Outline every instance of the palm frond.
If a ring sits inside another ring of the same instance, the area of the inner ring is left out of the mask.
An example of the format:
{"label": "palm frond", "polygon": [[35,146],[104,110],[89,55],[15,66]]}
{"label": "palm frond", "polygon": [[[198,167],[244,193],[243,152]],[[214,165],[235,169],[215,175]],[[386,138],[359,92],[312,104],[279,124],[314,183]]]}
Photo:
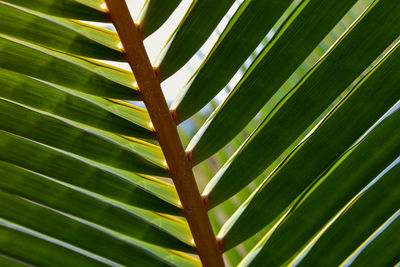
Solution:
{"label": "palm frond", "polygon": [[[138,18],[133,21],[124,0],[1,0],[0,5],[0,205],[0,265],[11,266],[201,266],[320,266],[384,266],[397,264],[400,241],[396,234],[399,230],[400,70],[400,6],[396,0],[349,0],[345,1],[311,0],[233,0],[171,1],[147,0],[136,6]],[[175,17],[182,17],[170,31],[153,68],[146,49]],[[170,83],[182,90],[169,107],[161,90]],[[186,71],[187,79],[182,79],[182,70]]]}

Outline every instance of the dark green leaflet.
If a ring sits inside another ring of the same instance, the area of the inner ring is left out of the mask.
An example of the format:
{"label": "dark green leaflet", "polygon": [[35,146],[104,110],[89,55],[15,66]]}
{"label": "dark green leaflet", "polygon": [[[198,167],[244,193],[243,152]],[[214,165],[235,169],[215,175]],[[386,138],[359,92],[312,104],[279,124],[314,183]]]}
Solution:
{"label": "dark green leaflet", "polygon": [[173,38],[164,58],[163,59],[159,67],[160,67],[161,78],[164,80],[170,76],[186,63],[197,51],[207,39],[234,2],[234,0],[201,0],[197,0],[192,3],[193,8],[189,9],[190,12],[180,26],[176,34]]}
{"label": "dark green leaflet", "polygon": [[389,217],[399,209],[400,197],[400,183],[398,177],[400,177],[400,165],[399,163],[385,174],[369,189],[340,217],[334,222],[305,256],[300,262],[298,266],[310,266],[321,265],[326,266],[331,265],[339,266],[349,255],[353,251],[368,238],[369,235],[375,231]]}
{"label": "dark green leaflet", "polygon": [[257,58],[236,87],[227,98],[208,119],[204,126],[192,140],[187,149],[193,152],[194,164],[197,164],[215,153],[240,132],[280,87],[323,39],[356,1],[348,1],[313,0],[302,3],[294,13],[275,35],[275,36]]}
{"label": "dark green leaflet", "polygon": [[[206,191],[210,196],[210,205],[213,206],[233,195],[259,175],[287,148],[294,142],[310,124],[360,75],[400,34],[400,25],[393,26],[394,22],[400,19],[400,6],[394,1],[388,1],[378,2],[354,27],[336,47],[322,60],[309,73],[295,88],[274,113],[267,117],[264,121],[246,142],[227,163],[228,168],[216,175],[215,180],[210,183],[214,186],[208,187]],[[250,162],[252,163],[252,168],[245,168]],[[238,176],[236,183],[231,182]],[[193,155],[196,157],[196,147]],[[374,26],[379,21],[379,26]],[[375,41],[379,39],[379,44]]]}
{"label": "dark green leaflet", "polygon": [[[335,164],[331,169],[327,171],[315,185],[306,193],[302,199],[297,202],[293,209],[260,249],[258,253],[251,263],[251,267],[261,263],[265,264],[270,264],[274,266],[282,264],[291,259],[292,256],[304,246],[305,242],[309,241],[317,232],[359,192],[397,158],[400,150],[400,140],[399,135],[396,130],[400,124],[400,111],[398,110],[376,126],[361,142],[351,149],[340,159]],[[275,249],[279,246],[279,250]]]}
{"label": "dark green leaflet", "polygon": [[[400,63],[400,49],[396,48],[391,55],[386,58],[384,62],[379,65],[356,86],[352,93],[316,131],[295,153],[290,159],[270,177],[264,181],[263,186],[259,188],[257,193],[243,207],[243,211],[232,217],[230,224],[224,231],[224,243],[229,247],[233,246],[255,233],[271,222],[299,196],[307,187],[317,177],[354,142],[400,98],[400,91],[398,87],[400,80],[399,70],[395,67]],[[249,220],[255,216],[258,216],[258,220]],[[267,207],[268,213],[263,212]],[[379,86],[380,90],[376,90]]]}
{"label": "dark green leaflet", "polygon": [[218,94],[221,90],[228,82],[246,59],[257,46],[280,17],[293,1],[290,0],[249,0],[243,3],[239,10],[233,17],[210,54],[195,75],[189,88],[183,90],[188,92],[182,91],[173,105],[177,113],[177,117],[180,122],[184,121],[209,102],[214,96]]}
{"label": "dark green leaflet", "polygon": [[149,36],[151,34],[159,28],[168,18],[173,12],[176,8],[181,2],[181,0],[170,0],[166,1],[162,0],[149,0],[149,3],[144,15],[144,17],[140,24],[141,29],[145,37]]}

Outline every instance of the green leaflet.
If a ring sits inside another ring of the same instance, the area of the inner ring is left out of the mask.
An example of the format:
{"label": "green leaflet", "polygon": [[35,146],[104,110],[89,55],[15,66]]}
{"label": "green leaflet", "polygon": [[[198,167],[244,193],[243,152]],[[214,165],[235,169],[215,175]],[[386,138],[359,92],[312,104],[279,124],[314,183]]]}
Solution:
{"label": "green leaflet", "polygon": [[[107,60],[122,61],[122,55],[118,48],[119,39],[117,35],[110,31],[79,22],[50,16],[27,10],[20,9],[4,3],[0,2],[0,15],[2,19],[0,22],[0,29],[1,33],[23,40],[70,53],[83,56]],[[14,22],[18,19],[18,23]]]}
{"label": "green leaflet", "polygon": [[391,163],[397,158],[400,150],[400,140],[398,132],[398,125],[400,125],[400,113],[399,109],[380,123],[359,143],[348,150],[303,196],[289,212],[285,219],[281,222],[279,226],[265,242],[260,242],[259,246],[254,250],[250,266],[259,266],[260,263],[275,266],[281,265],[292,258],[296,252],[300,250],[304,244],[308,241],[344,206],[374,178],[378,175]]}
{"label": "green leaflet", "polygon": [[67,122],[63,122],[55,118],[42,114],[5,100],[0,99],[0,112],[2,119],[0,122],[0,129],[4,130],[47,145],[108,165],[133,172],[162,176],[166,176],[166,170],[143,158],[141,151],[136,151],[117,144],[108,138],[107,139],[83,128],[79,128]]}
{"label": "green leaflet", "polygon": [[302,254],[298,255],[300,261],[297,266],[329,266],[327,265],[338,266],[346,259],[348,255],[367,239],[370,234],[382,224],[384,223],[387,218],[397,211],[400,200],[400,183],[398,178],[400,177],[400,165],[399,163],[386,173],[361,196],[354,204],[344,211],[345,213],[335,220],[317,241],[313,240],[312,247]]}
{"label": "green leaflet", "polygon": [[[400,35],[400,25],[394,28],[393,23],[399,19],[400,7],[395,0],[379,2],[371,7],[369,12],[365,13],[363,18],[357,23],[337,42],[335,47],[322,58],[304,78],[252,134],[215,177],[205,191],[209,196],[211,206],[214,206],[237,192],[260,174],[288,147],[293,143],[296,139],[375,59]],[[198,155],[195,147],[194,156]],[[251,161],[252,168],[247,167]],[[368,34],[369,38],[365,38]],[[379,38],[380,42],[376,42]]]}
{"label": "green leaflet", "polygon": [[70,89],[66,88],[62,86],[52,84],[52,86],[57,88],[70,94],[76,96],[92,103],[102,108],[123,118],[148,130],[153,131],[149,124],[151,121],[148,112],[144,109],[124,101],[113,99],[107,99],[95,96]]}
{"label": "green leaflet", "polygon": [[[114,237],[102,229],[97,229],[95,227],[50,209],[45,206],[38,205],[13,195],[0,191],[0,217],[3,219],[24,227],[38,232],[97,255],[125,266],[132,266],[132,258],[135,258],[135,264],[139,264],[147,266],[162,265],[163,260],[152,257],[151,252],[139,246]],[[69,232],[64,230],[69,228]]]}
{"label": "green leaflet", "polygon": [[[103,130],[134,137],[152,139],[154,134],[149,130],[144,128],[142,125],[149,122],[144,122],[139,126],[112,113],[93,103],[86,99],[88,96],[79,97],[72,94],[68,91],[64,91],[60,88],[49,84],[44,83],[26,76],[0,68],[0,97],[58,116]],[[110,108],[108,110],[118,109],[120,105],[104,100]],[[132,113],[138,117],[143,117],[143,115],[132,108]]]}
{"label": "green leaflet", "polygon": [[[91,133],[97,135],[106,139],[113,143],[114,143],[140,156],[161,168],[165,171],[167,168],[164,163],[165,159],[161,149],[159,146],[139,139],[128,137],[121,137],[121,136],[95,129],[92,130],[88,127],[86,130]],[[79,124],[71,123],[75,127],[86,129]]]}
{"label": "green leaflet", "polygon": [[[6,149],[2,146],[2,151],[0,159],[66,183],[127,204],[165,213],[169,213],[177,215],[181,214],[180,209],[172,207],[150,199],[142,193],[138,192],[137,187],[175,206],[178,206],[178,196],[174,187],[167,183],[149,176],[141,175],[125,171],[95,162],[55,149],[36,143],[32,141],[10,135],[7,139],[12,149]],[[30,154],[30,158],[25,156]],[[147,198],[148,202],[143,201]]]}
{"label": "green leaflet", "polygon": [[0,252],[8,256],[32,265],[46,266],[50,267],[55,265],[60,266],[64,265],[75,266],[108,266],[113,263],[109,262],[102,262],[100,256],[97,260],[93,255],[83,255],[82,251],[70,249],[66,244],[53,239],[51,239],[37,233],[31,233],[28,229],[20,227],[4,220],[0,219]]}
{"label": "green leaflet", "polygon": [[[50,253],[53,249],[59,245],[63,246],[68,249],[71,249],[70,254],[74,250],[82,254],[93,258],[107,264],[107,266],[135,266],[144,259],[146,260],[140,265],[149,266],[159,265],[190,266],[201,266],[199,261],[183,253],[167,249],[134,239],[128,236],[122,235],[107,229],[79,220],[78,221],[106,233],[114,238],[123,241],[125,246],[133,245],[143,250],[146,250],[158,258],[158,260],[149,256],[143,251],[139,258],[136,252],[136,256],[132,261],[132,254],[130,254],[130,263],[123,265],[111,261],[102,257],[60,241],[27,228],[0,219],[0,224],[2,224],[9,227],[8,232],[12,229],[18,230],[32,236],[39,237],[32,245],[41,247],[46,257],[44,263],[41,263],[40,266],[53,266],[54,262],[53,258],[47,256],[46,253]],[[15,235],[23,244],[18,244],[18,242],[14,242],[15,245],[9,254],[15,254],[19,257],[30,254],[21,253],[16,248],[21,245],[22,245],[21,249],[29,252],[33,249],[28,244],[24,243],[24,235]],[[45,249],[41,242],[50,241],[49,248]],[[60,254],[62,256],[70,258],[56,248],[54,252]],[[31,256],[27,259],[32,260],[39,260],[32,256]],[[64,266],[66,263],[65,259],[60,266]],[[107,245],[108,249],[113,249],[108,243]],[[119,251],[127,251],[127,248],[123,248]],[[2,259],[0,253],[0,264]],[[11,258],[8,255],[3,257]],[[73,220],[77,220],[77,218],[72,218]],[[7,266],[15,266],[13,265],[4,265]],[[73,262],[70,266],[74,266]],[[80,228],[86,228],[84,226]],[[115,244],[117,242],[111,242]],[[40,252],[39,255],[43,255]],[[17,261],[15,258],[13,260]]]}
{"label": "green leaflet", "polygon": [[146,0],[149,2],[145,8],[143,16],[140,20],[140,27],[145,37],[149,36],[159,28],[169,17],[174,11],[177,7],[183,0],[171,0],[167,1],[161,0]]}
{"label": "green leaflet", "polygon": [[398,265],[398,253],[400,249],[399,235],[398,234],[400,230],[400,210],[399,210],[384,223],[381,227],[377,229],[373,235],[355,251],[353,253],[350,258],[340,265],[341,266],[360,266],[360,267],[367,266],[394,266]]}
{"label": "green leaflet", "polygon": [[17,267],[26,267],[28,264],[11,257],[8,256],[0,253],[0,266]]}
{"label": "green leaflet", "polygon": [[164,50],[168,49],[159,66],[162,80],[164,80],[170,76],[182,67],[198,50],[211,34],[221,20],[225,15],[235,0],[221,0],[217,1],[213,0],[194,0],[188,12],[178,28],[177,32],[170,39]]}
{"label": "green leaflet", "polygon": [[[154,245],[148,244],[148,243],[125,236],[119,234],[111,231],[113,235],[124,239],[129,242],[138,244],[142,247],[146,249],[165,261],[168,262],[168,265],[177,266],[198,267],[202,266],[200,261],[182,252],[174,250],[167,249]],[[132,263],[134,267],[136,263]]]}
{"label": "green leaflet", "polygon": [[77,57],[71,55],[24,42],[1,34],[0,39],[1,56],[0,67],[6,69],[17,72],[60,85],[79,91],[91,94],[110,98],[136,100],[137,98],[137,93],[134,89],[133,83],[135,80],[131,72],[85,58]]}
{"label": "green leaflet", "polygon": [[[293,154],[282,166],[270,174],[254,195],[247,200],[230,219],[220,232],[227,247],[231,247],[251,236],[270,223],[286,209],[307,187],[317,177],[355,141],[399,99],[400,93],[398,86],[400,79],[399,71],[396,67],[400,62],[400,50],[397,45],[376,67],[358,83],[351,93],[316,130]],[[255,216],[258,216],[258,220],[249,220]],[[262,213],[267,208],[269,213]]]}
{"label": "green leaflet", "polygon": [[[150,162],[153,166],[155,165],[162,168],[162,169],[166,170],[166,167],[164,163],[165,159],[160,147],[151,143],[127,136],[122,136],[118,135],[82,124],[78,122],[76,122],[45,112],[33,108],[25,107],[30,111],[36,112],[62,122],[66,124],[93,135],[97,136],[110,142],[141,157]],[[14,102],[8,101],[21,106],[25,106]],[[3,101],[4,99],[0,97],[0,101]]]}
{"label": "green leaflet", "polygon": [[292,0],[246,0],[231,20],[210,53],[209,53],[199,69],[194,75],[193,81],[183,89],[171,107],[172,109],[176,109],[178,121],[184,121],[208,103],[228,82],[246,59],[262,40],[268,32],[292,2]]}
{"label": "green leaflet", "polygon": [[[87,125],[86,122],[82,123],[71,120],[66,118],[62,116],[55,115],[54,113],[49,112],[38,109],[0,97],[0,101],[7,101],[26,108],[30,111],[39,113],[45,116],[47,116],[55,119],[61,121],[66,124],[79,129],[98,136],[107,140],[132,152],[142,157],[160,167],[165,168],[164,163],[165,159],[160,147],[151,143],[143,141],[139,139],[127,136],[122,136]],[[107,104],[112,105],[111,102]],[[137,114],[135,111],[133,114]],[[24,119],[23,117],[18,119]],[[106,100],[103,102],[107,102]]]}
{"label": "green leaflet", "polygon": [[194,164],[197,164],[215,153],[240,132],[306,58],[356,1],[307,0],[301,3],[276,34],[250,67],[236,87],[231,92],[226,100],[217,108],[204,125],[193,138],[186,150],[193,151]]}
{"label": "green leaflet", "polygon": [[[68,193],[62,193],[72,191],[68,188],[74,188],[96,196],[104,201],[109,198],[117,203],[121,202],[127,205],[131,205],[149,210],[177,215],[181,215],[181,210],[173,205],[177,203],[167,203],[159,198],[155,186],[153,194],[138,186],[106,172],[63,155],[58,155],[61,161],[47,166],[40,166],[39,163],[46,164],[37,159],[32,159],[31,162],[17,157],[18,153],[4,153],[3,158],[7,158],[8,163],[0,161],[1,171],[2,177],[7,177],[0,180],[0,188],[38,202],[37,198],[42,199],[46,194],[48,188],[52,188],[52,193],[55,194],[56,187],[59,187],[58,191],[60,196]],[[40,179],[40,176],[34,175],[11,164],[18,164],[27,168],[31,167],[31,171],[48,175],[60,183],[65,183],[65,187],[57,184],[49,179]],[[58,159],[50,153],[46,154],[42,153],[40,159],[46,156],[50,159]],[[159,191],[168,189],[172,191],[172,189],[161,183]],[[61,169],[52,171],[51,167],[55,165]],[[29,148],[24,148],[22,152],[29,152]],[[65,166],[67,162],[72,162],[71,166]],[[82,174],[85,171],[92,171],[86,175]],[[152,184],[151,180],[146,183]],[[41,202],[45,201],[44,198]]]}
{"label": "green leaflet", "polygon": [[107,18],[105,13],[99,10],[102,10],[100,0],[34,0],[2,0],[2,1],[27,8],[47,14],[55,16],[84,20],[103,22],[107,22]]}
{"label": "green leaflet", "polygon": [[190,244],[191,235],[188,231],[186,223],[169,216],[137,208],[115,200],[97,194],[75,186],[69,185],[21,168],[4,162],[0,162],[4,170],[0,171],[4,175],[2,179],[10,179],[9,184],[6,181],[2,180],[0,185],[3,190],[54,209],[116,232],[143,241],[172,249],[192,252],[193,250]]}

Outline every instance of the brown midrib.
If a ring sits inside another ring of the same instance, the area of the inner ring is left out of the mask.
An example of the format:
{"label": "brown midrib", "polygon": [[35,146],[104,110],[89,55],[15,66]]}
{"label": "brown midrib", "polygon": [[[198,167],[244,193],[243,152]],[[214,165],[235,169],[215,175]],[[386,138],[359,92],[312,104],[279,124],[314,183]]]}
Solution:
{"label": "brown midrib", "polygon": [[221,252],[219,248],[205,208],[193,174],[192,168],[179,137],[176,125],[170,113],[168,106],[161,89],[160,82],[151,64],[143,44],[142,36],[135,25],[131,17],[127,6],[124,0],[106,0],[109,12],[108,14],[118,33],[122,44],[124,48],[124,57],[131,67],[137,83],[140,89],[139,93],[148,111],[158,140],[167,162],[170,176],[173,181],[180,199],[183,209],[183,213],[187,220],[200,258],[203,265],[215,267],[224,266]]}

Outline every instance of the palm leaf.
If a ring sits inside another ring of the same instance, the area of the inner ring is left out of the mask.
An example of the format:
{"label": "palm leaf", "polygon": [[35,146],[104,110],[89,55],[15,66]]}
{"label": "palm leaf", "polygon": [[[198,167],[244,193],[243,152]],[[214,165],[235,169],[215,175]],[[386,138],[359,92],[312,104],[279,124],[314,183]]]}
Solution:
{"label": "palm leaf", "polygon": [[[0,265],[11,266],[201,266],[264,266],[337,266],[394,265],[398,262],[399,164],[399,66],[400,7],[396,0],[323,1],[313,0],[279,1],[274,0],[174,1],[148,0],[131,7],[139,16],[132,21],[126,2],[122,0],[2,0],[0,4],[0,131]],[[166,39],[153,67],[147,53],[158,39]],[[182,90],[169,107],[162,92],[169,94],[168,83]],[[172,35],[161,38],[166,28]]]}

